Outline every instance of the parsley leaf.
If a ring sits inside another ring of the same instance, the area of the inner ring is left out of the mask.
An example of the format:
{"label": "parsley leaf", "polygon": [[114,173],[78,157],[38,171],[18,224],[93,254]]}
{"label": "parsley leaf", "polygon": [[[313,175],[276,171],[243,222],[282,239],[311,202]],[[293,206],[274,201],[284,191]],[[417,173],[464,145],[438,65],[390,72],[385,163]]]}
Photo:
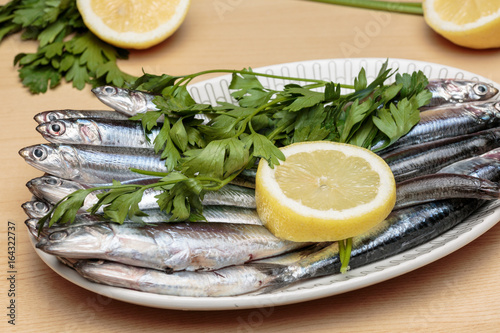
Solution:
{"label": "parsley leaf", "polygon": [[26,87],[33,93],[45,93],[47,89],[56,87],[63,78],[72,83],[74,87],[81,90],[89,83],[94,86],[106,84],[110,84],[121,87],[129,85],[137,78],[121,71],[116,64],[117,59],[125,59],[129,56],[127,51],[110,45],[99,39],[86,28],[78,11],[75,0],[19,0],[9,2],[5,5],[0,7],[0,41],[11,34],[20,32],[23,40],[38,40],[38,48],[35,53],[25,54],[18,54],[15,58],[14,64],[19,66],[19,76]]}

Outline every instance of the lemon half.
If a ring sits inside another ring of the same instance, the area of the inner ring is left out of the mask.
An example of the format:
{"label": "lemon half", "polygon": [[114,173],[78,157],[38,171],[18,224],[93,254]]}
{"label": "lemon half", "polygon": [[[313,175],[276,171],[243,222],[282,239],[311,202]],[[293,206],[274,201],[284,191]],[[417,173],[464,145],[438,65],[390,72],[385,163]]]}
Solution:
{"label": "lemon half", "polygon": [[455,44],[471,48],[480,49],[500,47],[500,0],[424,0],[423,4],[424,18],[429,26],[437,32]]}
{"label": "lemon half", "polygon": [[161,42],[174,33],[179,27],[184,20],[190,5],[190,0],[109,0],[105,1],[99,0],[77,0],[77,6],[85,24],[94,34],[103,40],[115,46],[126,48],[143,49],[148,48]]}
{"label": "lemon half", "polygon": [[396,198],[396,187],[393,174],[386,162],[377,155],[366,149],[352,145],[321,141],[298,143],[282,148],[286,160],[279,165],[271,169],[264,159],[259,164],[256,179],[256,194],[257,211],[264,225],[277,237],[294,241],[310,241],[314,242],[343,240],[361,234],[375,226],[386,218],[394,206]]}

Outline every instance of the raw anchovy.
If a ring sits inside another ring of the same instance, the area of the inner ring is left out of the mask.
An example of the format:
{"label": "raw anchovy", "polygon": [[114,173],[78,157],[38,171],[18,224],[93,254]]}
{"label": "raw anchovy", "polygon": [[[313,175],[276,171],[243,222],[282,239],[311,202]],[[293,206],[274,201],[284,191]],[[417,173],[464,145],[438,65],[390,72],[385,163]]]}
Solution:
{"label": "raw anchovy", "polygon": [[136,267],[108,261],[98,261],[80,260],[73,266],[79,274],[92,282],[151,293],[167,295],[199,297],[216,297],[242,295],[256,291],[263,286],[273,284],[277,279],[276,272],[281,270],[282,266],[267,264],[231,266],[214,271],[203,271],[199,272],[183,271],[168,274],[164,272],[152,269]]}
{"label": "raw anchovy", "polygon": [[[132,90],[111,86],[103,86],[92,89],[92,92],[96,95],[98,99],[106,105],[123,114],[129,116],[133,116],[150,111],[157,111],[159,110],[153,102],[156,95],[137,90]],[[203,120],[204,125],[210,121],[210,117],[205,114],[195,114],[193,118]]]}
{"label": "raw anchovy", "polygon": [[144,148],[154,148],[154,140],[159,132],[159,128],[155,128],[150,132],[146,134],[140,122],[128,120],[114,120],[81,118],[83,119],[68,119],[58,120],[40,124],[36,129],[46,140],[53,143],[68,144],[79,144],[121,147]]}
{"label": "raw anchovy", "polygon": [[405,149],[397,150],[381,156],[387,163],[390,167],[395,177],[396,182],[400,182],[404,180],[423,175],[433,173],[444,167],[460,160],[479,155],[497,147],[500,145],[500,128],[496,128],[475,133],[452,138],[443,139],[409,147]]}
{"label": "raw anchovy", "polygon": [[297,261],[312,254],[326,245],[321,243],[297,251],[263,260],[255,261],[249,264],[228,267],[213,271],[200,271],[196,272],[182,271],[169,274],[156,270],[131,266],[107,261],[86,260],[70,261],[69,265],[73,267],[85,278],[97,283],[147,292],[166,295],[201,297],[215,297],[240,295],[254,292],[265,286],[274,285],[278,287],[285,287],[280,278],[279,273],[283,271],[289,263]]}
{"label": "raw anchovy", "polygon": [[[251,209],[231,206],[220,206],[215,205],[211,206],[203,206],[203,216],[196,219],[191,219],[190,222],[227,223],[234,224],[263,225],[255,209]],[[172,213],[170,214],[158,209],[144,209],[141,211],[147,215],[138,218],[130,219],[125,219],[124,223],[136,223],[143,224],[147,223],[151,224],[156,223],[167,223],[171,222]],[[81,213],[76,215],[75,220],[71,225],[79,224],[83,221],[88,224],[92,221],[92,223],[110,222],[106,220],[101,211],[95,214],[90,214],[83,210]],[[46,215],[48,211],[42,214],[41,212],[28,210],[27,214],[30,218],[39,219]],[[59,226],[67,226],[65,223]]]}
{"label": "raw anchovy", "polygon": [[212,223],[196,223],[184,222],[182,223],[165,223],[138,227],[125,224],[102,223],[94,225],[72,227],[52,232],[46,237],[41,239],[36,246],[49,254],[77,259],[104,259],[137,266],[169,271],[189,270],[189,271],[218,269],[223,267],[242,264],[249,261],[272,256],[287,252],[304,246],[307,244],[277,239],[263,226],[236,224]]}
{"label": "raw anchovy", "polygon": [[437,79],[433,80],[429,80],[427,89],[433,94],[429,104],[425,107],[431,107],[439,105],[470,102],[488,100],[492,98],[498,93],[498,89],[488,83],[469,80],[443,79]]}
{"label": "raw anchovy", "polygon": [[128,116],[133,116],[139,113],[144,113],[148,111],[157,111],[159,110],[152,101],[156,96],[142,91],[132,90],[111,86],[103,86],[92,89],[92,91],[101,102],[119,112]]}
{"label": "raw anchovy", "polygon": [[65,110],[53,110],[41,112],[35,115],[34,118],[35,121],[40,124],[52,121],[60,120],[65,119],[82,118],[95,119],[111,119],[126,120],[129,118],[121,113],[109,110],[72,110],[69,109]]}
{"label": "raw anchovy", "polygon": [[139,174],[129,170],[133,168],[149,171],[160,172],[167,172],[165,164],[152,149],[131,148],[121,147],[120,148],[82,145],[40,144],[21,149],[19,153],[26,161],[29,164],[38,169],[59,177],[89,184],[106,184],[110,183],[114,180],[121,181],[126,181],[155,178],[159,177]]}
{"label": "raw anchovy", "polygon": [[[52,205],[55,204],[67,196],[78,190],[86,189],[91,187],[73,181],[49,175],[33,178],[25,184],[33,195],[40,199],[42,199]],[[84,204],[83,209],[86,210],[96,203],[96,196],[90,193]]]}
{"label": "raw anchovy", "polygon": [[[249,209],[227,206],[205,206],[203,215],[204,219],[191,220],[190,222],[227,223],[234,224],[241,224],[256,225],[263,226],[255,209]],[[43,228],[45,233],[55,231],[64,228],[86,225],[91,225],[109,222],[102,214],[91,214],[86,212],[76,215],[74,221],[70,224],[66,224],[54,223],[50,228],[47,220]],[[132,225],[141,226],[147,224],[170,223],[171,214],[165,212],[158,209],[147,209],[143,211],[146,215],[137,220],[125,219],[124,223]],[[48,213],[30,216],[26,222],[27,226],[36,229],[40,218]]]}
{"label": "raw anchovy", "polygon": [[[70,180],[49,175],[35,178],[28,181],[26,185],[33,195],[44,199],[50,203],[54,204],[76,191],[91,188],[91,186]],[[220,205],[247,208],[256,208],[255,197],[255,191],[251,189],[229,184],[216,191],[207,191],[202,200],[202,204],[206,206]],[[157,196],[163,192],[150,187],[144,191],[142,198],[139,204],[139,209],[158,209]],[[88,194],[82,209],[87,210],[98,202],[98,194],[105,190],[97,190]]]}
{"label": "raw anchovy", "polygon": [[[407,134],[396,141],[395,143],[383,150],[377,153],[382,155],[388,152],[402,147],[419,144],[444,138],[458,136],[472,133],[491,128],[496,127],[500,124],[500,102],[487,102],[482,104],[474,103],[469,103],[458,106],[444,107],[432,109],[420,113],[420,121]],[[384,139],[372,146],[372,150],[375,151],[385,143]]]}
{"label": "raw anchovy", "polygon": [[500,179],[499,175],[500,165],[500,148],[496,148],[479,156],[473,157],[456,162],[438,171],[438,173],[446,173],[463,174],[495,181],[499,181]]}
{"label": "raw anchovy", "polygon": [[230,184],[229,184],[216,191],[208,191],[204,194],[202,202],[205,205],[225,205],[248,208],[256,208],[255,195],[255,190],[248,188]]}
{"label": "raw anchovy", "polygon": [[[395,255],[417,246],[421,245],[449,230],[465,219],[482,205],[482,201],[471,199],[451,199],[423,204],[419,206],[393,211],[386,220],[365,234],[353,238],[351,257],[349,265],[351,269],[363,266]],[[338,253],[338,246],[336,243],[288,267],[286,271],[279,273],[282,281],[278,285],[288,284],[305,279],[338,273],[341,265]],[[268,292],[276,289],[276,285],[271,285],[261,291]]]}
{"label": "raw anchovy", "polygon": [[454,198],[468,198],[488,200],[493,200],[500,199],[500,188],[499,184],[491,181],[471,176],[456,174],[438,173],[412,178],[397,184],[396,198],[396,203],[393,209],[399,209],[431,201]]}

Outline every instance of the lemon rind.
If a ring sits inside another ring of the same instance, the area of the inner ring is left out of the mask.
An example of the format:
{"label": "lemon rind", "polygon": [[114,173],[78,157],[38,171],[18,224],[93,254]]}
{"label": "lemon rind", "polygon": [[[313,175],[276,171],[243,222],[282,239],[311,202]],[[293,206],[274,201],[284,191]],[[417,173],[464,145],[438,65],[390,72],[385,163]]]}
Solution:
{"label": "lemon rind", "polygon": [[[79,1],[77,4],[85,24],[92,32],[102,39],[114,45],[124,47],[134,47],[139,46],[148,47],[157,43],[171,36],[179,27],[182,24],[190,6],[190,0],[180,2],[171,18],[165,23],[152,30],[145,33],[127,32],[119,32],[109,27],[100,17],[94,15],[89,1]],[[88,23],[88,16],[93,18],[92,23]],[[145,39],[146,34],[149,37]]]}

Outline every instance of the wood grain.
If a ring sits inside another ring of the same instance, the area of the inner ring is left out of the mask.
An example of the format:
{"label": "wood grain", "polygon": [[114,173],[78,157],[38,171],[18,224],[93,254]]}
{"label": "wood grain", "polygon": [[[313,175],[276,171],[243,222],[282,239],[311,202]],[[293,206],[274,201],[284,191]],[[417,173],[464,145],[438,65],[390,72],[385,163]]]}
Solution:
{"label": "wood grain", "polygon": [[[0,99],[1,103],[0,192],[1,249],[0,256],[0,307],[2,311],[0,332],[135,332],[142,329],[151,332],[351,332],[458,332],[471,331],[492,332],[500,328],[500,259],[500,229],[498,225],[464,248],[428,266],[379,284],[337,296],[292,305],[260,309],[208,312],[188,312],[141,307],[106,298],[85,290],[60,277],[43,263],[33,250],[23,223],[26,218],[20,206],[31,197],[24,183],[42,173],[26,164],[17,154],[20,147],[43,142],[36,131],[33,116],[38,112],[51,109],[78,108],[95,109],[103,107],[88,89],[79,91],[64,83],[54,90],[42,95],[30,95],[20,83],[12,63],[16,53],[34,51],[35,43],[21,42],[19,36],[11,36],[0,45]],[[138,75],[144,70],[153,73],[185,74],[207,69],[256,67],[287,62],[328,58],[366,57],[404,58],[438,63],[467,70],[500,82],[500,50],[469,50],[453,45],[430,30],[420,16],[384,13],[296,0],[193,0],[187,19],[178,32],[162,44],[145,51],[131,51],[130,60],[119,62],[124,71]],[[7,221],[15,222],[17,230],[16,261],[17,274],[16,287],[16,327],[7,324],[8,289],[7,272]]]}

